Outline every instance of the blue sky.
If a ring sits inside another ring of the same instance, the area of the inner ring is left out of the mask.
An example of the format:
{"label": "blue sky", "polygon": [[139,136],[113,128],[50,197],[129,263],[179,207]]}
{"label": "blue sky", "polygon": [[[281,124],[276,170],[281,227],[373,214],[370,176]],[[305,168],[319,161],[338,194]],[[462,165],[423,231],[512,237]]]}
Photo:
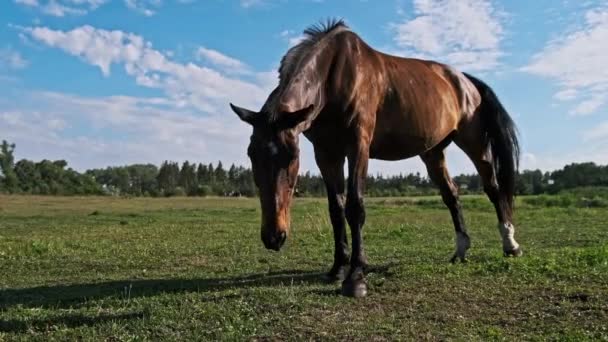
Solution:
{"label": "blue sky", "polygon": [[[492,86],[519,125],[523,146],[522,167],[552,170],[571,162],[591,161],[608,164],[608,6],[605,1],[394,0],[382,1],[289,0],[1,0],[0,15],[0,138],[17,143],[17,158],[40,159],[65,159],[78,170],[147,161],[158,164],[164,160],[236,163],[249,165],[245,152],[251,129],[230,112],[227,102],[258,109],[276,83],[276,68],[281,57],[299,38],[301,30],[325,17],[343,17],[352,29],[376,49],[399,55],[435,59],[476,75]],[[399,162],[372,162],[370,172],[390,173],[424,171],[422,163],[416,159]],[[473,171],[472,165],[457,148],[449,147],[448,160],[453,174]],[[302,169],[317,172],[309,143],[302,138]]]}

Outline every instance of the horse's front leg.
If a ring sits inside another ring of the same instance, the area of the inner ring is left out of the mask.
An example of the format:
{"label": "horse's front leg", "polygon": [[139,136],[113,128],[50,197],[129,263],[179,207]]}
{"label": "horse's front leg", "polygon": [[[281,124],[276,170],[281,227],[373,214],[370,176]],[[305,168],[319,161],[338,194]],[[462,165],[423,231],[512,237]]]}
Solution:
{"label": "horse's front leg", "polygon": [[352,241],[352,250],[351,263],[349,273],[342,284],[342,294],[346,296],[359,297],[364,297],[367,293],[367,287],[364,275],[364,270],[367,265],[367,261],[364,253],[362,237],[362,230],[365,220],[365,210],[363,200],[363,196],[369,156],[369,145],[364,138],[353,152],[348,155],[349,173],[346,207],[345,210],[346,218],[351,229]]}
{"label": "horse's front leg", "polygon": [[[327,275],[328,280],[333,281],[340,280],[344,280],[350,259],[348,253],[348,245],[346,233],[345,213],[344,212],[345,208],[344,187],[344,179],[342,178],[341,187],[339,184],[337,189],[326,183],[328,197],[330,217],[333,228],[333,233],[335,246],[334,253],[334,261],[332,267]],[[339,183],[333,183],[336,185]]]}
{"label": "horse's front leg", "polygon": [[345,210],[345,198],[344,153],[329,153],[328,148],[322,149],[315,149],[315,158],[326,186],[330,218],[332,224],[335,247],[333,264],[326,276],[328,281],[344,280],[350,259],[348,253],[348,245],[346,233]]}

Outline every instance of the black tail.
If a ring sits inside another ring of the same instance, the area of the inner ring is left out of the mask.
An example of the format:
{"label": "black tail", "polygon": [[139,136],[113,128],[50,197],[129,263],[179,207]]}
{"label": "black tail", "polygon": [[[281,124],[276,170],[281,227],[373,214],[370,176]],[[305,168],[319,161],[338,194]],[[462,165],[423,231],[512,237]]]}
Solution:
{"label": "black tail", "polygon": [[519,164],[520,147],[519,147],[517,127],[491,88],[482,81],[470,75],[465,73],[465,75],[477,88],[482,98],[481,107],[481,120],[484,127],[487,140],[490,144],[493,157],[493,165],[501,194],[506,195],[507,199],[511,205],[515,194],[515,182]]}

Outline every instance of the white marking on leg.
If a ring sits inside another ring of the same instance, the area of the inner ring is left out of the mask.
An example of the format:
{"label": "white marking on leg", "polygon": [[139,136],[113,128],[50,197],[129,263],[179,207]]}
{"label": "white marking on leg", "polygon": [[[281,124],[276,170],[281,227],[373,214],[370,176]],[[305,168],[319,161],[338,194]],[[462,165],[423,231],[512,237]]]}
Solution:
{"label": "white marking on leg", "polygon": [[515,229],[512,223],[508,222],[504,223],[500,222],[498,226],[500,232],[503,240],[503,251],[508,252],[513,251],[519,248],[519,245],[514,238]]}

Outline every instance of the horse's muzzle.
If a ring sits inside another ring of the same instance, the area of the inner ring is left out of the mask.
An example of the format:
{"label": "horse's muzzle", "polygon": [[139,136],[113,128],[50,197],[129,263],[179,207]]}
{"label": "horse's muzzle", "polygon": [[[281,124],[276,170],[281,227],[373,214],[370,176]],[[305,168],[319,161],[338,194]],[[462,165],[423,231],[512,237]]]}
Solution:
{"label": "horse's muzzle", "polygon": [[267,234],[262,235],[262,240],[266,248],[269,249],[276,251],[279,251],[284,244],[286,240],[287,236],[286,232],[279,232],[275,233]]}

